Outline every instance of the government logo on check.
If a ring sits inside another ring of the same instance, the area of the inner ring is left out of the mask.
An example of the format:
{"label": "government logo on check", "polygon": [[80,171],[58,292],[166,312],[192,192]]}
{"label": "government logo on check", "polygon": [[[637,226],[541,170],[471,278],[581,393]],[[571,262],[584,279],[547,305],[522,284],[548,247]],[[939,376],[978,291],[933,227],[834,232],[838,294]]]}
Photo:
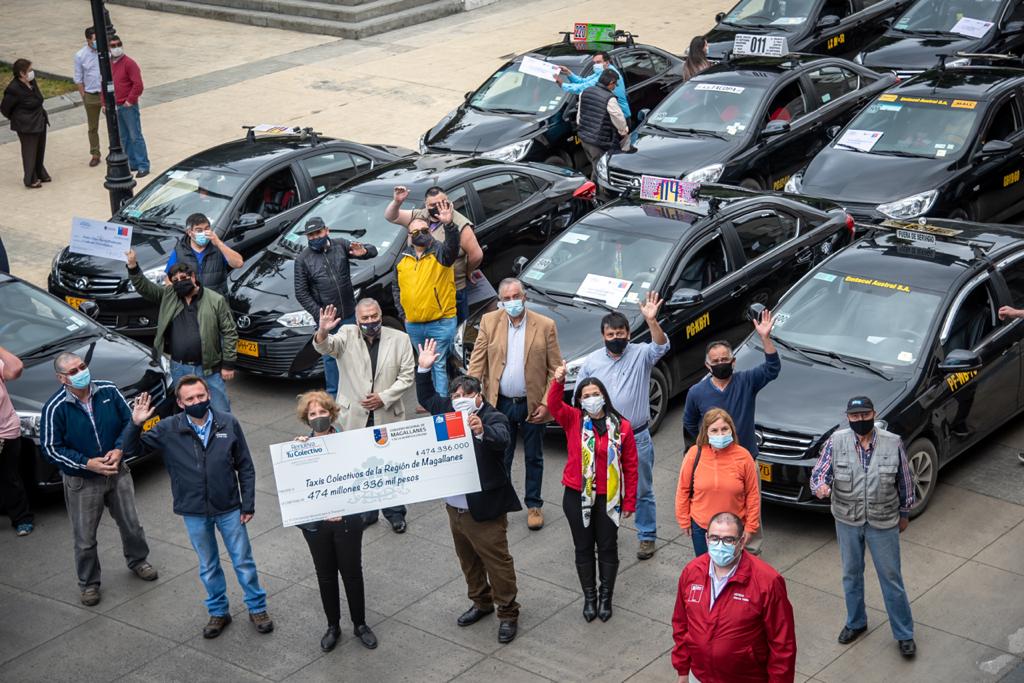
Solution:
{"label": "government logo on check", "polygon": [[438,441],[444,441],[456,438],[465,437],[465,429],[461,414],[456,412],[433,416],[436,437]]}

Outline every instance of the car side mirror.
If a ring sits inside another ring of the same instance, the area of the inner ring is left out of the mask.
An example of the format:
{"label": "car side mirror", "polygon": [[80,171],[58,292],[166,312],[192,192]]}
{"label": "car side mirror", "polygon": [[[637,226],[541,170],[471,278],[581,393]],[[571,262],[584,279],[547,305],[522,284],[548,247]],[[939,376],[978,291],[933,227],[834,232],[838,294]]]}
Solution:
{"label": "car side mirror", "polygon": [[715,19],[716,23],[719,23],[723,21],[726,16],[726,12],[719,12],[715,15]]}
{"label": "car side mirror", "polygon": [[747,318],[752,322],[756,322],[760,320],[763,313],[766,309],[764,305],[756,302],[750,305],[747,310]]}
{"label": "car side mirror", "polygon": [[473,91],[467,91],[464,95],[464,100],[468,100],[473,94]]}
{"label": "car side mirror", "polygon": [[975,352],[964,349],[956,349],[949,352],[941,363],[938,364],[938,371],[945,373],[955,373],[979,370],[982,366],[981,358]]}
{"label": "car side mirror", "polygon": [[692,307],[703,303],[703,295],[697,290],[686,288],[682,288],[675,291],[670,298],[665,304],[666,309],[678,309]]}
{"label": "car side mirror", "polygon": [[518,256],[513,262],[512,269],[513,275],[518,277],[524,270],[528,262],[527,258],[523,256]]}
{"label": "car side mirror", "polygon": [[1024,21],[1008,21],[1004,27],[1002,32],[1005,34],[1016,34],[1024,32]]}
{"label": "car side mirror", "polygon": [[776,120],[769,121],[762,132],[762,137],[773,137],[788,132],[791,127],[790,122],[776,119]]}
{"label": "car side mirror", "polygon": [[839,25],[841,21],[840,17],[833,15],[824,15],[819,21],[817,25],[817,29],[829,29]]}
{"label": "car side mirror", "polygon": [[78,306],[78,310],[85,315],[94,320],[98,317],[99,309],[98,304],[94,301],[82,301]]}
{"label": "car side mirror", "polygon": [[1014,148],[1012,144],[1002,140],[990,140],[984,144],[976,158],[982,159],[990,157],[1002,155],[1011,152]]}
{"label": "car side mirror", "polygon": [[265,226],[265,219],[260,213],[244,213],[235,222],[234,227],[237,232],[241,232]]}
{"label": "car side mirror", "polygon": [[647,119],[649,115],[651,110],[649,108],[640,109],[637,113],[637,124],[643,123]]}
{"label": "car side mirror", "polygon": [[840,132],[842,128],[838,125],[832,125],[826,128],[826,134],[830,140],[835,138]]}

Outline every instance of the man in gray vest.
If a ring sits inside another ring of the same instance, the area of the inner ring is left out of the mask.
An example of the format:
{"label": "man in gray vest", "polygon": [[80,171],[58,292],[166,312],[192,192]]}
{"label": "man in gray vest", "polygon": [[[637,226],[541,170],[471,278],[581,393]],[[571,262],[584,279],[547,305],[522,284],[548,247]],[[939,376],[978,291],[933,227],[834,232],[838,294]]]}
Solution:
{"label": "man in gray vest", "polygon": [[168,274],[175,263],[188,263],[202,286],[223,296],[226,295],[226,283],[230,270],[241,267],[243,259],[239,253],[228,246],[222,240],[212,229],[209,219],[203,213],[193,213],[186,218],[186,233],[169,256],[165,269]]}
{"label": "man in gray vest", "polygon": [[602,71],[597,84],[584,90],[580,97],[576,120],[578,136],[585,152],[593,168],[603,154],[617,148],[627,149],[629,144],[629,132],[626,119],[616,98],[614,91],[620,75],[615,71],[609,69]]}
{"label": "man in gray vest", "polygon": [[916,655],[911,609],[901,574],[899,534],[908,527],[910,510],[914,504],[914,487],[905,451],[899,436],[875,426],[875,409],[870,398],[861,396],[850,399],[847,406],[848,428],[838,429],[829,437],[811,474],[811,488],[820,500],[831,496],[831,510],[835,520],[843,574],[843,585],[847,610],[847,622],[838,637],[839,644],[851,643],[868,629],[864,596],[864,550],[867,543],[877,573],[892,633],[904,658]]}

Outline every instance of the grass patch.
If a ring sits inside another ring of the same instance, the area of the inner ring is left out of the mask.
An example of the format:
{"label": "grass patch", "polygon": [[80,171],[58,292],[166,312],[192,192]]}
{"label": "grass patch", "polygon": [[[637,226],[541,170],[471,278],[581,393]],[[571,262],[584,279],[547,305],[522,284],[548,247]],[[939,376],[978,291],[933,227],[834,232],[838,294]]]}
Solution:
{"label": "grass patch", "polygon": [[[36,81],[44,98],[48,98],[72,92],[77,92],[77,86],[72,80],[64,78],[52,76],[45,76],[37,71]],[[13,78],[12,71],[12,64],[4,61],[0,61],[0,71],[3,87]]]}

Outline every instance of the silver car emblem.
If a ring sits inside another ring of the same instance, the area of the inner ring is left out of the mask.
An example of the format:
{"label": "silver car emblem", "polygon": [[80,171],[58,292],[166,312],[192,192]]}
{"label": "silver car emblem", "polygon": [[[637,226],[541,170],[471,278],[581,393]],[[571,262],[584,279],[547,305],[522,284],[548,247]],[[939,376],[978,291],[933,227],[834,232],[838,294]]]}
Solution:
{"label": "silver car emblem", "polygon": [[247,328],[251,325],[251,321],[250,317],[246,315],[238,316],[237,323],[238,327],[243,328]]}
{"label": "silver car emblem", "polygon": [[631,183],[632,187],[637,188],[639,188],[641,184],[641,179],[635,177],[631,179]]}
{"label": "silver car emblem", "polygon": [[89,283],[89,279],[83,276],[76,279],[74,285],[79,290],[84,290],[88,287]]}

